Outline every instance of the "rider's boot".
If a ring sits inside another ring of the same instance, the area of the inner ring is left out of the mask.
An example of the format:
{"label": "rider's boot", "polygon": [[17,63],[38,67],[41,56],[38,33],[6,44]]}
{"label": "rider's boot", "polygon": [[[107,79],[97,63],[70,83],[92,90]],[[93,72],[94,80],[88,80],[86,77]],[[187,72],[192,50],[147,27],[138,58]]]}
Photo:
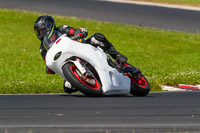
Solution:
{"label": "rider's boot", "polygon": [[116,60],[118,63],[119,64],[125,64],[127,62],[128,58],[124,55],[123,55],[120,53],[119,52],[116,56]]}
{"label": "rider's boot", "polygon": [[116,60],[118,64],[122,63],[123,64],[127,62],[128,58],[124,55],[117,51],[114,47],[111,47],[105,51],[110,55],[111,55],[112,58]]}
{"label": "rider's boot", "polygon": [[71,83],[66,80],[64,80],[63,87],[65,92],[70,94],[75,92],[78,91],[78,90],[71,85]]}

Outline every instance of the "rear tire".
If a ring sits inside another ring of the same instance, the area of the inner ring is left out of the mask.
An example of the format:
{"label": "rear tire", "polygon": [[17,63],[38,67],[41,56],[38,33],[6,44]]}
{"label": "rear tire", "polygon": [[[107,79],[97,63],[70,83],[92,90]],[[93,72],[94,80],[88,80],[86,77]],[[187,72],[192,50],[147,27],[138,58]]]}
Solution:
{"label": "rear tire", "polygon": [[[148,81],[144,75],[142,74],[140,70],[139,69],[138,73],[135,74],[137,75],[133,75],[129,72],[124,74],[126,75],[130,78],[131,82],[131,88],[130,92],[132,95],[140,97],[145,96],[150,92],[150,85]],[[130,66],[135,68],[135,67],[128,63],[126,63],[125,66]]]}
{"label": "rear tire", "polygon": [[146,96],[149,92],[150,90],[150,86],[148,81],[145,76],[141,73],[138,74],[141,76],[141,79],[132,79],[131,77],[131,89],[130,93],[135,96],[139,96],[137,97],[141,96],[139,97]]}
{"label": "rear tire", "polygon": [[[81,79],[77,72],[78,69],[77,68],[73,63],[69,62],[65,64],[62,69],[64,74],[64,75],[68,81],[72,84],[72,86],[76,88],[81,92],[86,95],[92,97],[99,97],[103,95],[103,93],[102,86],[100,82],[97,78],[98,76],[94,68],[91,68],[94,70],[89,70],[93,73],[94,77],[92,80],[95,81],[95,84],[90,84],[83,79]],[[88,69],[92,69],[90,68],[92,67],[88,68]]]}

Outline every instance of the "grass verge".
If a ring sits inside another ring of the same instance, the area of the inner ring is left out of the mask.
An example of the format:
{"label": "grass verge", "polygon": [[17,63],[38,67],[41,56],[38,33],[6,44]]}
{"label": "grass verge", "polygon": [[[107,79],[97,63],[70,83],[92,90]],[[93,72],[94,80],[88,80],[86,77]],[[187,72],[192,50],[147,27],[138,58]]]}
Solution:
{"label": "grass verge", "polygon": [[[200,35],[181,32],[151,29],[104,22],[99,22],[68,17],[57,16],[53,15],[55,19],[57,26],[64,24],[72,26],[76,28],[83,27],[89,31],[89,35],[98,32],[105,34],[107,38],[111,41],[118,51],[124,54],[129,58],[128,62],[141,69],[141,70],[148,79],[151,86],[151,91],[160,91],[161,89],[160,85],[165,84],[175,85],[179,83],[194,84],[200,84],[200,71],[199,67],[200,61]],[[42,13],[37,13],[4,9],[0,9],[0,48],[0,93],[5,94],[12,93],[16,94],[51,93],[63,93],[62,85],[64,80],[57,75],[47,75],[45,72],[45,64],[40,56],[39,49],[40,42],[36,37],[33,30],[33,24],[36,19]]]}

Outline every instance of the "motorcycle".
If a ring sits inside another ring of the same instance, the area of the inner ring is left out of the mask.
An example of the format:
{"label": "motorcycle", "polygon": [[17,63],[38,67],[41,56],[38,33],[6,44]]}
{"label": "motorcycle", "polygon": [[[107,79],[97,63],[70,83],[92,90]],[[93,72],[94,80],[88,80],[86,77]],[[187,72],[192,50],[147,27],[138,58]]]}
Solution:
{"label": "motorcycle", "polygon": [[130,63],[119,64],[115,61],[113,61],[111,57],[107,54],[103,52],[102,48],[92,46],[92,45],[75,41],[65,35],[59,35],[58,31],[53,31],[51,36],[44,38],[45,46],[48,50],[46,57],[46,65],[52,70],[62,77],[63,79],[68,81],[74,87],[82,93],[88,96],[95,97],[115,95],[126,95],[131,94],[135,96],[146,96],[150,90],[150,86],[148,81],[139,69],[129,64]]}

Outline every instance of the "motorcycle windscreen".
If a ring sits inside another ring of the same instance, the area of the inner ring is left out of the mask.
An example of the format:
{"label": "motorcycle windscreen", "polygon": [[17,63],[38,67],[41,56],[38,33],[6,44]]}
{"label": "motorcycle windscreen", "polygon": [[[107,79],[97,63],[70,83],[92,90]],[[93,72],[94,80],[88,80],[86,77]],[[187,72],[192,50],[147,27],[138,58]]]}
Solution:
{"label": "motorcycle windscreen", "polygon": [[43,44],[46,50],[49,50],[57,39],[61,36],[61,35],[62,34],[57,31],[54,30],[52,31],[51,32],[46,34],[44,37],[44,39]]}

